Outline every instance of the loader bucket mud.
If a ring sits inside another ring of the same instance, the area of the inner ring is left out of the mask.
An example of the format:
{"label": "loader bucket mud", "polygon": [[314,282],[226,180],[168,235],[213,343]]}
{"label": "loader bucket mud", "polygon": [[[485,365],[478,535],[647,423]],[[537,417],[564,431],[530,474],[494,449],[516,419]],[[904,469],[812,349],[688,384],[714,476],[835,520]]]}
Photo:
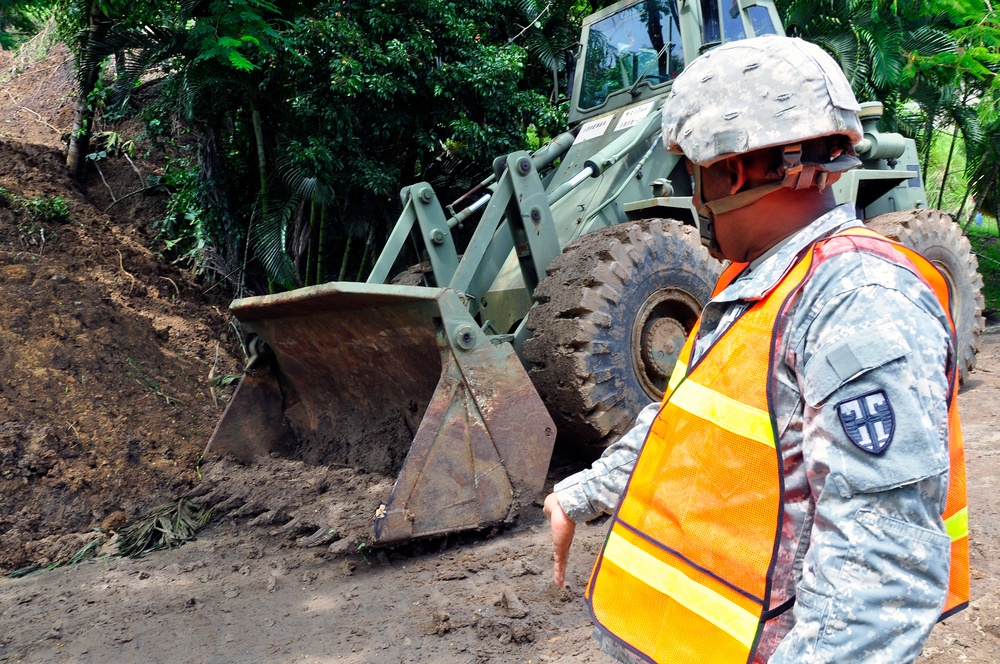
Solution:
{"label": "loader bucket mud", "polygon": [[249,335],[255,335],[248,369],[207,446],[206,454],[230,454],[246,462],[261,454],[279,453],[315,464],[349,465],[374,473],[397,477],[392,491],[373,516],[375,543],[388,543],[504,522],[542,490],[555,437],[554,425],[509,342],[496,343],[479,329],[458,293],[447,289],[347,283],[332,283],[281,294],[235,300],[230,307]]}

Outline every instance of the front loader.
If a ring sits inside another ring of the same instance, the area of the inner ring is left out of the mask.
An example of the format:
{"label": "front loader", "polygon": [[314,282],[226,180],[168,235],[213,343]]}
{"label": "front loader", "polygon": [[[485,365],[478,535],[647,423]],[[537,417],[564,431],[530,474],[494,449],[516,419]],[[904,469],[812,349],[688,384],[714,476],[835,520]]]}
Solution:
{"label": "front loader", "polygon": [[[495,160],[492,173],[470,194],[444,207],[429,183],[417,183],[402,190],[403,211],[366,283],[334,282],[278,294],[235,300],[230,307],[248,338],[249,366],[205,451],[250,460],[261,454],[286,454],[314,464],[345,464],[396,478],[392,491],[373,511],[373,540],[384,544],[505,522],[542,490],[556,434],[568,444],[599,449],[625,432],[641,407],[661,397],[683,342],[709,296],[722,266],[703,247],[698,217],[691,204],[691,180],[681,158],[662,149],[660,113],[673,79],[696,55],[723,41],[783,32],[772,0],[624,0],[584,20],[567,131],[535,153],[517,152]],[[839,202],[853,201],[861,219],[922,252],[943,269],[955,296],[963,376],[972,368],[982,326],[982,285],[971,250],[955,223],[927,207],[913,140],[877,131],[881,105],[869,103],[862,112],[866,136],[856,148],[865,165],[848,173],[834,188]],[[421,260],[393,283],[409,245],[417,246]],[[452,229],[474,223],[472,237],[460,249]]]}

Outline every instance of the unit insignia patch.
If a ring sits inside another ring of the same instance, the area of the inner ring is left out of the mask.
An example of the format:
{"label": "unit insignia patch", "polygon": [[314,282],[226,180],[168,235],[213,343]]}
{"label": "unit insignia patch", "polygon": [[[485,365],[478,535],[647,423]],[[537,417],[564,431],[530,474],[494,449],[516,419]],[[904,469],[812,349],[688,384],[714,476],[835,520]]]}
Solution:
{"label": "unit insignia patch", "polygon": [[874,454],[882,454],[892,442],[895,424],[894,411],[884,390],[878,390],[873,392],[842,401],[835,406],[845,432],[851,441],[862,450]]}

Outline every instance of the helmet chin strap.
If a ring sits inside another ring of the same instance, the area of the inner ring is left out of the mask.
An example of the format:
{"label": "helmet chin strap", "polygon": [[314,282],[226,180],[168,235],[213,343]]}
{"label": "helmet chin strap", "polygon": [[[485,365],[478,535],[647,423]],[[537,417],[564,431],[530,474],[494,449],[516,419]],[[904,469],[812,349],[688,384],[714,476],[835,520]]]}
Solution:
{"label": "helmet chin strap", "polygon": [[715,234],[715,216],[745,207],[778,190],[786,187],[799,190],[815,186],[821,190],[826,188],[829,174],[843,172],[861,163],[852,150],[842,152],[826,164],[803,163],[801,144],[790,144],[783,147],[782,166],[773,175],[775,179],[768,183],[708,202],[703,202],[702,191],[702,167],[697,164],[693,164],[696,200],[702,201],[697,210],[701,225],[701,234],[708,243],[710,253],[717,258],[723,258]]}

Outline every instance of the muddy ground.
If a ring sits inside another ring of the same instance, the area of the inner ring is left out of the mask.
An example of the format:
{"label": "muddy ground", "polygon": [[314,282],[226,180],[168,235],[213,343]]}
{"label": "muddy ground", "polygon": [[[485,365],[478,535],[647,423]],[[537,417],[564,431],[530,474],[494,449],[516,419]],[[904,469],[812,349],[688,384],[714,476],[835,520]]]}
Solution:
{"label": "muddy ground", "polygon": [[[555,588],[549,578],[551,559],[547,525],[537,507],[527,510],[513,526],[501,533],[457,536],[391,552],[371,551],[349,539],[309,548],[303,537],[244,517],[227,517],[203,532],[196,542],[137,560],[108,557],[15,580],[0,580],[0,662],[429,662],[606,662],[590,637],[590,622],[580,593],[605,532],[602,526],[581,527],[570,562],[568,591]],[[1000,550],[998,476],[1000,469],[1000,433],[996,428],[1000,398],[1000,327],[992,326],[984,338],[979,367],[960,396],[968,452],[973,581],[971,607],[936,627],[921,659],[925,662],[1000,662]],[[342,492],[354,491],[359,512],[364,509],[366,480],[289,461],[274,460],[247,468],[221,462],[209,470],[247,485],[262,482],[248,493],[269,504],[303,505],[307,513],[333,503],[343,510]],[[563,464],[552,473],[561,476],[573,468]]]}
{"label": "muddy ground", "polygon": [[[5,75],[0,98],[0,224],[0,573],[65,560],[90,540],[105,539],[103,555],[87,562],[0,581],[0,662],[445,662],[603,662],[593,640],[581,590],[604,534],[603,525],[581,527],[571,560],[566,591],[551,586],[549,531],[537,504],[506,529],[433,540],[390,551],[372,550],[361,535],[390,487],[390,478],[274,458],[248,467],[225,461],[199,462],[199,455],[224,406],[226,393],[211,386],[210,377],[236,372],[240,364],[223,298],[177,266],[166,265],[148,247],[156,247],[152,222],[162,211],[162,199],[133,193],[156,163],[101,162],[85,188],[75,187],[64,175],[62,149],[72,109],[71,66],[59,50],[33,63],[0,61],[0,70],[19,66],[18,76]],[[1000,326],[989,327],[976,370],[960,395],[968,451],[973,579],[971,607],[936,628],[922,658],[926,662],[1000,662],[1000,494],[996,487],[1000,472]],[[191,492],[216,504],[218,517],[194,543],[134,560],[112,556],[114,532],[163,501]],[[32,217],[25,202],[57,196],[67,201],[68,221]],[[549,482],[578,468],[579,461],[556,458]]]}

